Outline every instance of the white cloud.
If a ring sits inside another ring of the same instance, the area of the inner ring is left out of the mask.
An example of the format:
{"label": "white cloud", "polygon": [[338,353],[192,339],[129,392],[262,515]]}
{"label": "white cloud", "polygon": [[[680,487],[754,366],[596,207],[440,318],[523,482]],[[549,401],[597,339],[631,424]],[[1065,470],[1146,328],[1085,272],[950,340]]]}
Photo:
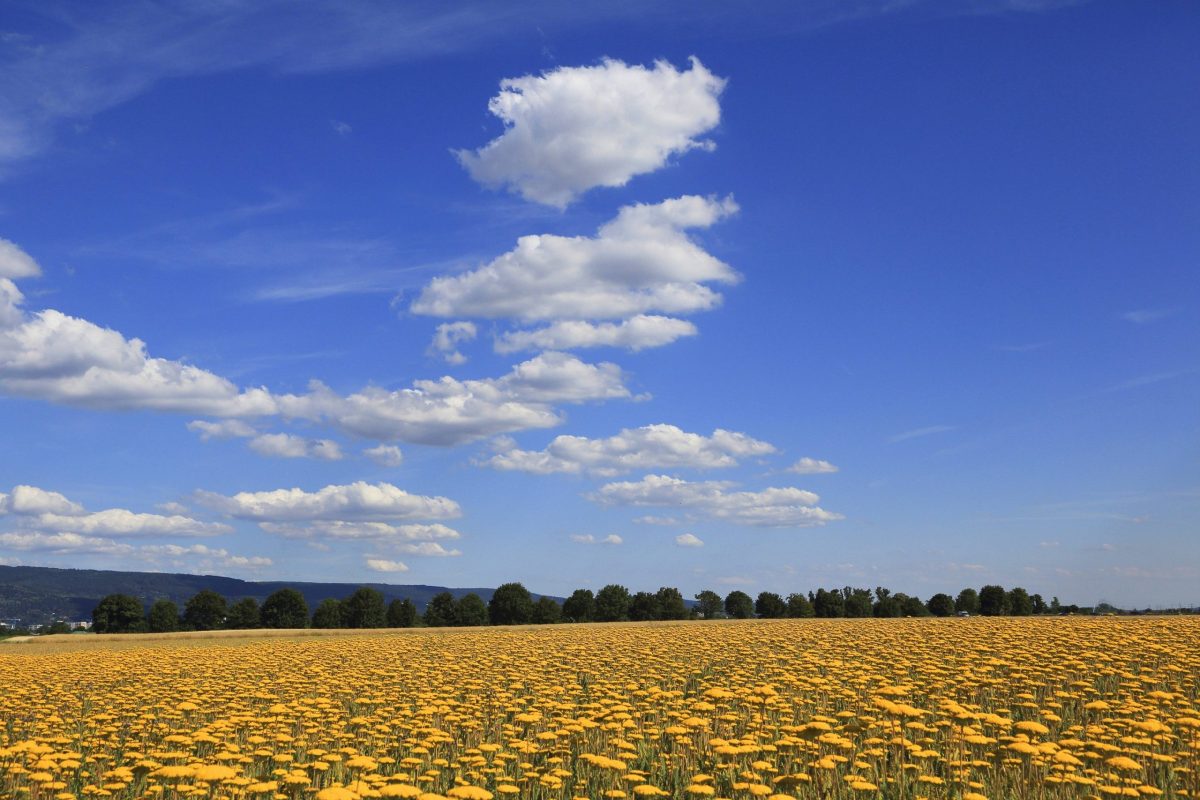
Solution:
{"label": "white cloud", "polygon": [[542,329],[510,331],[496,338],[494,349],[500,354],[526,350],[564,350],[604,346],[617,347],[635,352],[645,349],[667,345],[683,337],[696,335],[699,331],[693,323],[669,317],[640,314],[619,323],[593,323],[581,320],[560,321]]}
{"label": "white cloud", "polygon": [[1140,325],[1148,324],[1160,321],[1174,315],[1179,309],[1161,308],[1155,309],[1137,309],[1125,312],[1120,315],[1123,320]]}
{"label": "white cloud", "polygon": [[466,321],[438,324],[430,348],[430,352],[439,355],[449,364],[458,365],[465,363],[468,359],[457,349],[460,344],[474,340],[477,335],[477,329],[474,323]]}
{"label": "white cloud", "polygon": [[662,526],[674,526],[680,524],[681,520],[675,517],[667,516],[645,515],[633,518],[632,522],[639,524]]}
{"label": "white cloud", "polygon": [[394,525],[388,523],[339,520],[316,520],[304,525],[286,523],[260,522],[258,526],[266,532],[290,538],[314,538],[348,540],[369,540],[394,543],[443,539],[458,539],[461,535],[458,531],[439,523],[424,524],[416,523]]}
{"label": "white cloud", "polygon": [[538,474],[587,472],[606,476],[637,469],[682,467],[702,469],[737,466],[738,458],[772,453],[776,451],[772,445],[752,438],[745,434],[716,429],[710,437],[688,432],[670,424],[654,424],[635,429],[624,429],[615,436],[604,439],[593,439],[577,436],[558,436],[542,451],[527,451],[514,448],[481,462],[496,469],[522,471]]}
{"label": "white cloud", "polygon": [[18,485],[13,488],[7,500],[7,509],[13,513],[27,515],[51,514],[64,515],[80,515],[86,513],[83,506],[68,499],[62,494],[27,485]]}
{"label": "white cloud", "polygon": [[802,457],[786,470],[798,474],[820,474],[835,473],[839,471],[839,468],[828,461],[815,459],[810,457]]}
{"label": "white cloud", "polygon": [[712,149],[713,143],[695,138],[716,126],[720,119],[719,96],[725,84],[693,57],[690,68],[682,72],[663,60],[649,69],[610,59],[591,67],[563,67],[535,76],[530,75],[502,80],[500,93],[489,101],[488,110],[504,122],[506,132],[477,151],[458,151],[456,155],[475,180],[488,186],[508,186],[529,200],[562,208],[587,189],[599,186],[616,187],[625,185],[632,177],[662,168],[672,156],[695,148]]}
{"label": "white cloud", "polygon": [[30,525],[42,530],[72,532],[87,535],[124,536],[209,536],[225,534],[233,531],[230,526],[220,523],[206,523],[181,515],[163,515],[133,512],[125,509],[114,508],[80,515],[64,515],[53,513],[42,513],[35,518]]}
{"label": "white cloud", "polygon": [[337,120],[331,120],[331,126],[334,131],[341,136],[346,136],[353,132],[353,129],[351,125],[343,121]]}
{"label": "white cloud", "polygon": [[196,493],[197,501],[235,518],[259,521],[278,522],[315,520],[376,521],[419,519],[445,519],[461,516],[459,504],[445,497],[414,495],[387,483],[369,484],[361,481],[346,485],[329,485],[315,492],[307,492],[298,488],[256,492],[241,492],[229,497],[202,490]]}
{"label": "white cloud", "polygon": [[686,229],[706,228],[738,210],[733,200],[686,196],[651,205],[639,204],[622,208],[615,219],[601,227],[596,238],[549,235],[521,236],[515,249],[471,272],[432,279],[411,306],[413,313],[442,317],[508,318],[526,321],[622,319],[657,311],[673,315],[709,310],[721,303],[722,296],[704,284],[712,282],[732,284],[741,278],[731,267],[706,252],[685,234]]}
{"label": "white cloud", "polygon": [[0,547],[10,550],[26,552],[36,552],[57,555],[89,554],[104,555],[128,555],[137,551],[133,546],[111,540],[83,536],[72,532],[51,533],[33,532],[0,533]]}
{"label": "white cloud", "polygon": [[897,443],[909,440],[952,431],[956,429],[954,426],[942,425],[935,425],[911,430],[893,435],[888,438],[888,443]]}
{"label": "white cloud", "polygon": [[157,504],[156,508],[169,514],[175,514],[184,515],[188,513],[189,509],[183,504],[173,501],[168,501],[168,502]]}
{"label": "white cloud", "polygon": [[291,458],[313,458],[321,460],[339,460],[343,458],[340,447],[336,442],[327,439],[313,440],[285,433],[272,433],[257,436],[249,442],[250,449],[259,454],[270,457]]}
{"label": "white cloud", "polygon": [[816,507],[819,496],[809,491],[792,487],[770,488],[755,492],[730,491],[734,484],[717,481],[691,482],[663,475],[647,475],[641,481],[608,483],[588,497],[594,501],[607,506],[664,507],[679,508],[737,524],[758,527],[810,527],[841,519],[841,515]]}
{"label": "white cloud", "polygon": [[703,541],[691,533],[684,533],[675,537],[675,544],[682,547],[688,547],[697,548],[703,546]]}
{"label": "white cloud", "polygon": [[401,465],[403,461],[403,454],[399,447],[392,445],[381,444],[374,447],[368,448],[362,452],[373,461],[381,466],[390,467],[397,467]]}
{"label": "white cloud", "polygon": [[450,550],[445,549],[439,542],[416,542],[398,545],[395,548],[399,553],[423,557],[457,557],[461,555],[461,551],[456,549]]}
{"label": "white cloud", "polygon": [[226,549],[209,547],[202,544],[184,546],[171,544],[164,545],[146,545],[137,549],[137,555],[148,560],[160,562],[165,560],[179,568],[202,569],[224,568],[245,569],[255,569],[273,565],[272,559],[261,556],[244,556],[232,554]]}
{"label": "white cloud", "polygon": [[373,571],[385,573],[400,573],[409,571],[409,567],[402,562],[398,561],[379,558],[372,558],[368,557],[366,560],[367,567]]}
{"label": "white cloud", "polygon": [[199,434],[202,441],[207,441],[211,439],[246,438],[255,436],[258,432],[254,427],[241,420],[229,419],[217,422],[202,420],[195,420],[187,423],[188,430]]}
{"label": "white cloud", "polygon": [[613,534],[608,535],[599,540],[593,534],[574,534],[570,536],[572,542],[588,545],[593,545],[597,544],[614,546],[623,544],[623,539],[619,535]]}
{"label": "white cloud", "polygon": [[35,277],[41,275],[41,269],[37,262],[17,245],[9,240],[0,238],[0,278],[15,279],[30,277]]}

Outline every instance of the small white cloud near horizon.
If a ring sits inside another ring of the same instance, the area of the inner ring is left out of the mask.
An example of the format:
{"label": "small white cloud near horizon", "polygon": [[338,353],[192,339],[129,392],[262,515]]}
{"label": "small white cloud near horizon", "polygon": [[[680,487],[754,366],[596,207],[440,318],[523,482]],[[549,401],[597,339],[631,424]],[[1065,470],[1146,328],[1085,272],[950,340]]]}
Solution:
{"label": "small white cloud near horizon", "polygon": [[698,328],[691,322],[664,316],[640,314],[617,323],[593,323],[582,320],[563,320],[541,329],[511,331],[498,336],[493,344],[495,352],[503,354],[520,351],[539,350],[566,350],[606,346],[620,348],[633,352],[668,345],[681,338],[698,335]]}
{"label": "small white cloud near horizon", "polygon": [[365,561],[367,568],[375,572],[388,573],[401,573],[409,571],[409,567],[403,562],[381,558],[368,557]]}
{"label": "small white cloud near horizon", "polygon": [[786,471],[798,474],[824,474],[837,473],[840,469],[828,461],[816,459],[809,457],[802,457],[789,467]]}
{"label": "small white cloud near horizon", "polygon": [[675,537],[675,545],[682,547],[698,548],[704,545],[703,541],[691,533],[683,533]]}
{"label": "small white cloud near horizon", "polygon": [[200,490],[194,495],[197,502],[234,518],[263,522],[330,521],[383,521],[456,518],[462,514],[458,503],[445,497],[411,494],[389,483],[381,482],[372,484],[360,481],[345,485],[328,485],[314,492],[308,492],[298,488],[253,492],[240,492],[231,496]]}
{"label": "small white cloud near horizon", "polygon": [[719,96],[726,84],[692,56],[689,68],[681,72],[662,59],[649,68],[609,58],[594,66],[557,68],[540,74],[502,80],[500,93],[488,102],[489,111],[504,122],[504,133],[476,151],[458,150],[455,155],[474,180],[491,188],[507,187],[530,201],[562,209],[592,187],[622,187],[634,176],[655,171],[666,165],[671,157],[694,149],[713,150],[713,142],[695,138],[718,125],[720,118]]}
{"label": "small white cloud near horizon", "polygon": [[598,544],[603,545],[621,545],[624,541],[619,535],[613,534],[608,535],[599,540],[593,534],[574,534],[570,536],[571,541],[579,544],[592,545]]}

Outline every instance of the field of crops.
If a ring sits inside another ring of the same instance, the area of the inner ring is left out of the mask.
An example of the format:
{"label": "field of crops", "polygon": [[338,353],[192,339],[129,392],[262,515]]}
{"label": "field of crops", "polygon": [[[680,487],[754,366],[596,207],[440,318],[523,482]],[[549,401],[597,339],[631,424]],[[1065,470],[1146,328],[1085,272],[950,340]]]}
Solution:
{"label": "field of crops", "polygon": [[383,797],[473,800],[603,798],[967,798],[1200,797],[1200,620],[1189,618],[816,620],[665,624],[554,626],[529,630],[483,629],[300,639],[158,641],[63,650],[36,644],[0,645],[0,796],[7,798],[338,798]]}

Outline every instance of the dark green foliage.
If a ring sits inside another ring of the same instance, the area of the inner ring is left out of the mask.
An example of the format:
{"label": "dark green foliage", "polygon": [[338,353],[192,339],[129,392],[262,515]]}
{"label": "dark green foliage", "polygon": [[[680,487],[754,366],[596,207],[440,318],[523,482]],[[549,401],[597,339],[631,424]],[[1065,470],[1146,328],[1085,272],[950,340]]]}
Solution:
{"label": "dark green foliage", "polygon": [[159,599],[151,607],[147,615],[147,629],[151,632],[172,632],[180,629],[180,617],[177,605],[168,599]]}
{"label": "dark green foliage", "polygon": [[458,600],[454,609],[454,625],[471,627],[489,625],[489,612],[487,607],[479,596],[474,593],[468,593]]}
{"label": "dark green foliage", "polygon": [[818,588],[812,599],[815,616],[822,618],[835,618],[844,616],[844,605],[842,596],[839,592]]}
{"label": "dark green foliage", "polygon": [[873,615],[874,607],[871,590],[854,588],[846,586],[841,591],[843,602],[843,616],[855,618],[869,617]]}
{"label": "dark green foliage", "polygon": [[71,628],[68,622],[61,620],[57,620],[41,631],[45,635],[62,634],[71,632]]}
{"label": "dark green foliage", "polygon": [[651,621],[659,618],[659,606],[655,595],[649,592],[639,591],[632,596],[628,610],[628,618],[632,621]]}
{"label": "dark green foliage", "polygon": [[688,610],[681,593],[676,587],[660,587],[655,596],[657,607],[657,619],[664,620],[681,620],[688,618]]}
{"label": "dark green foliage", "polygon": [[754,609],[755,613],[759,618],[770,619],[787,617],[787,605],[779,594],[766,591],[762,591],[755,600]]}
{"label": "dark green foliage", "polygon": [[704,590],[695,595],[694,599],[697,601],[697,611],[706,619],[712,619],[717,618],[723,615],[723,602],[721,597],[715,592],[711,590]]}
{"label": "dark green foliage", "polygon": [[285,588],[277,591],[268,596],[263,603],[260,610],[260,623],[264,628],[283,629],[304,628],[308,626],[309,618],[309,610],[302,594],[294,589]]}
{"label": "dark green foliage", "polygon": [[875,599],[872,608],[872,612],[873,616],[883,618],[894,618],[902,615],[902,608],[899,599],[893,595],[888,589],[881,587],[877,587],[875,591]]}
{"label": "dark green foliage", "polygon": [[944,617],[952,616],[955,612],[955,604],[953,599],[948,594],[942,593],[937,593],[932,596],[927,603],[928,610],[933,616]]}
{"label": "dark green foliage", "polygon": [[1035,593],[1030,598],[1033,615],[1041,615],[1047,613],[1049,609],[1042,596]]}
{"label": "dark green foliage", "polygon": [[210,590],[205,589],[199,592],[187,601],[183,615],[183,624],[186,629],[199,631],[219,629],[224,626],[227,610],[227,603],[224,597]]}
{"label": "dark green foliage", "polygon": [[394,600],[388,605],[386,622],[388,628],[410,628],[415,626],[417,615],[416,607],[407,597],[402,600]]}
{"label": "dark green foliage", "polygon": [[556,601],[549,597],[541,597],[534,603],[531,620],[535,624],[552,624],[560,622],[562,617],[562,609]]}
{"label": "dark green foliage", "polygon": [[1007,599],[1008,613],[1014,616],[1028,616],[1034,613],[1033,601],[1025,588],[1015,587],[1007,593]]}
{"label": "dark green foliage", "polygon": [[736,619],[747,619],[753,616],[754,612],[754,605],[753,601],[748,594],[739,590],[734,590],[727,595],[724,601],[724,609],[726,614],[730,617]]}
{"label": "dark green foliage", "polygon": [[980,600],[978,592],[972,588],[964,588],[957,596],[955,603],[955,608],[956,612],[965,612],[969,614],[978,614],[980,610]]}
{"label": "dark green foliage", "polygon": [[999,585],[986,585],[979,591],[979,613],[985,616],[999,616],[1008,613],[1008,593]]}
{"label": "dark green foliage", "polygon": [[332,629],[345,627],[343,615],[343,602],[335,598],[327,598],[318,605],[313,614],[312,623],[312,628]]}
{"label": "dark green foliage", "polygon": [[229,608],[225,627],[231,629],[256,629],[261,626],[260,617],[260,611],[257,601],[252,598],[243,598]]}
{"label": "dark green foliage", "polygon": [[807,596],[802,593],[793,593],[788,595],[786,600],[787,610],[787,616],[790,618],[810,618],[815,616],[815,610],[811,602]]}
{"label": "dark green foliage", "polygon": [[595,601],[595,619],[602,622],[619,621],[627,618],[631,597],[626,587],[616,584],[610,584],[605,586],[597,593]]}
{"label": "dark green foliage", "polygon": [[898,592],[895,596],[901,608],[903,616],[910,617],[920,617],[931,616],[931,613],[926,606],[917,596],[910,596]]}
{"label": "dark green foliage", "polygon": [[374,588],[364,586],[359,588],[343,601],[342,605],[343,625],[348,628],[381,628],[386,626],[386,611],[383,594]]}
{"label": "dark green foliage", "polygon": [[503,584],[496,589],[488,605],[489,617],[492,625],[505,625],[526,624],[531,621],[533,610],[533,603],[531,595],[525,587],[519,582]]}
{"label": "dark green foliage", "polygon": [[92,613],[93,630],[98,633],[119,633],[136,632],[144,629],[143,606],[137,598],[122,594],[114,594],[103,597]]}
{"label": "dark green foliage", "polygon": [[457,604],[453,595],[448,591],[439,593],[432,598],[424,611],[423,620],[427,627],[447,627],[457,625]]}
{"label": "dark green foliage", "polygon": [[589,622],[595,619],[596,602],[593,592],[587,589],[577,589],[563,602],[562,613],[563,619],[568,622]]}

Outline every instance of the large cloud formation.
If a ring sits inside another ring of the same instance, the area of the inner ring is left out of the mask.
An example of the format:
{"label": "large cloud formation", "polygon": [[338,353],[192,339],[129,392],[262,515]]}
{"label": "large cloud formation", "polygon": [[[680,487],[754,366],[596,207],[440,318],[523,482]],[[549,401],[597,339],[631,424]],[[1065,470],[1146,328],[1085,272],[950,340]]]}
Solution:
{"label": "large cloud formation", "polygon": [[664,475],[648,475],[639,481],[607,483],[589,497],[594,501],[607,506],[670,507],[737,524],[756,527],[810,527],[841,519],[841,515],[817,507],[818,495],[795,487],[769,488],[756,492],[731,490],[735,484],[721,481],[692,482]]}
{"label": "large cloud formation", "polygon": [[562,67],[536,76],[530,75],[502,80],[500,93],[490,100],[488,110],[506,124],[504,133],[476,151],[457,151],[456,156],[475,180],[489,186],[507,186],[531,201],[562,208],[593,186],[622,187],[634,176],[661,169],[672,156],[694,149],[713,149],[713,142],[695,138],[716,126],[720,119],[719,96],[726,83],[692,57],[689,68],[681,72],[663,60],[648,68],[611,59],[589,67]]}
{"label": "large cloud formation", "polygon": [[602,439],[565,435],[556,437],[543,451],[528,451],[511,447],[482,462],[496,469],[540,474],[585,472],[607,476],[638,469],[669,468],[687,468],[706,469],[736,466],[739,458],[775,453],[775,446],[740,433],[717,429],[709,437],[684,431],[675,425],[656,424],[633,429],[624,429],[614,436]]}

